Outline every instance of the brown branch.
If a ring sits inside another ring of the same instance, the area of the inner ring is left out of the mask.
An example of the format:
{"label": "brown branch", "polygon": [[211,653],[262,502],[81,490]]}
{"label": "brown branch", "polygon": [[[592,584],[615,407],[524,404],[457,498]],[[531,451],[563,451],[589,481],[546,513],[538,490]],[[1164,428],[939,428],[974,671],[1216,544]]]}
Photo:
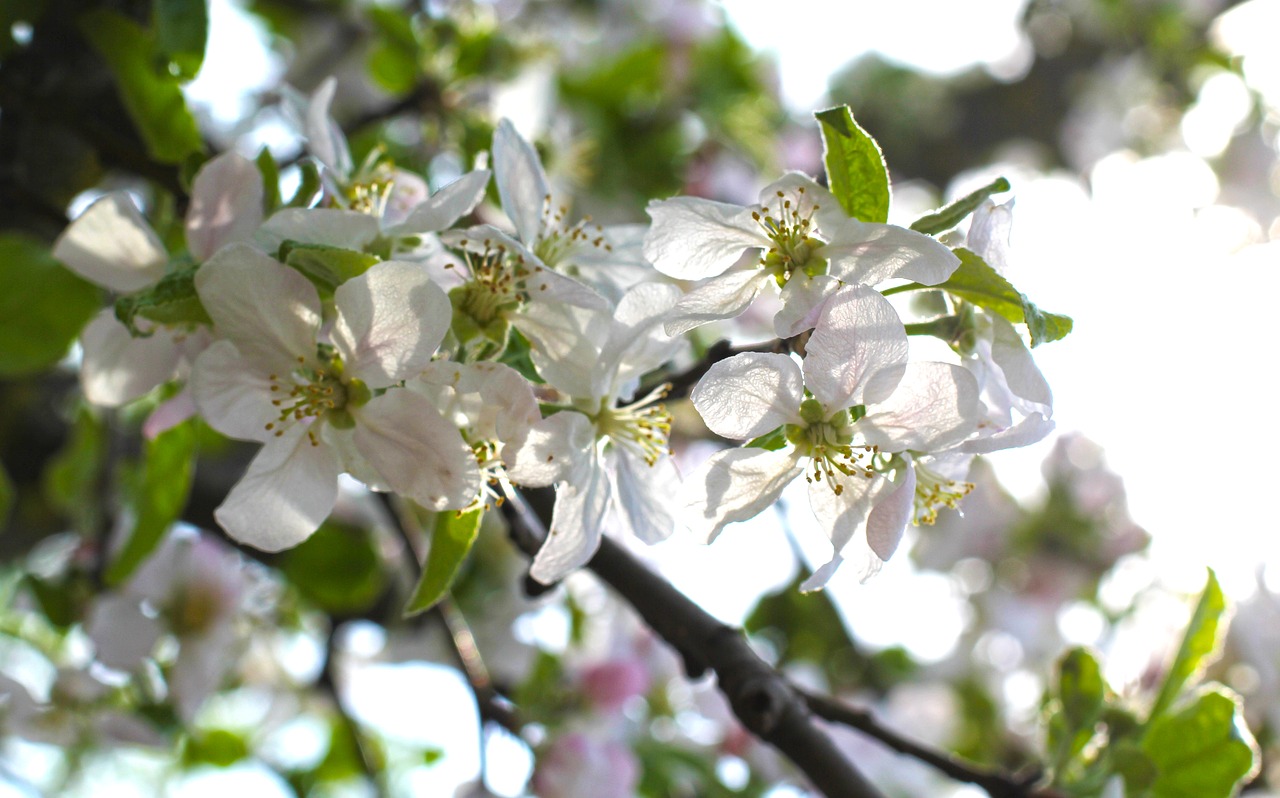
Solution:
{"label": "brown branch", "polygon": [[[829,798],[879,798],[883,794],[864,777],[817,724],[804,699],[780,673],[757,656],[739,630],[721,623],[611,540],[605,537],[587,567],[632,605],[648,625],[682,655],[687,673],[692,679],[713,671],[718,685],[746,729],[784,754]],[[545,525],[519,495],[513,497],[502,506],[513,529],[513,539],[527,555],[534,555],[544,535]]]}
{"label": "brown branch", "polygon": [[929,765],[955,780],[973,784],[983,789],[993,798],[1054,798],[1057,793],[1035,788],[1043,774],[1038,768],[1023,775],[1015,775],[996,769],[980,766],[948,752],[937,750],[907,738],[881,724],[868,709],[849,705],[827,696],[796,688],[813,713],[828,721],[848,726],[874,738],[893,750],[916,759]]}

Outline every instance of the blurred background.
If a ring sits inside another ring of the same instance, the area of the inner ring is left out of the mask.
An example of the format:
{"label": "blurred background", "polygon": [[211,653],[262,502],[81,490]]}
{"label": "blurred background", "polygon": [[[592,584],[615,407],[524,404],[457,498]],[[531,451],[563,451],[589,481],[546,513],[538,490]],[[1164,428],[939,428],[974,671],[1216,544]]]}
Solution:
{"label": "blurred background", "polygon": [[[646,201],[681,193],[746,204],[784,168],[821,174],[821,142],[811,112],[844,102],[883,147],[894,183],[891,221],[903,224],[1002,175],[1013,184],[1010,280],[1042,307],[1074,317],[1074,333],[1033,352],[1054,391],[1057,433],[1039,444],[979,462],[963,510],[911,531],[902,551],[866,586],[841,575],[818,597],[796,593],[806,568],[827,558],[802,496],[702,547],[677,538],[640,553],[717,618],[747,627],[760,650],[799,680],[875,706],[899,729],[983,762],[1018,769],[1043,745],[1038,725],[1053,660],[1070,644],[1097,647],[1116,691],[1151,689],[1212,567],[1236,607],[1227,650],[1212,673],[1241,694],[1265,763],[1248,790],[1271,795],[1280,702],[1280,528],[1266,499],[1280,435],[1268,409],[1274,396],[1273,305],[1280,282],[1280,49],[1280,1],[1006,0],[985,3],[699,0],[366,3],[341,0],[209,0],[207,50],[181,89],[204,146],[278,159],[287,193],[300,182],[301,137],[281,98],[338,77],[333,116],[349,134],[357,163],[375,145],[437,189],[484,159],[497,118],[509,117],[537,146],[552,180],[576,197],[574,211],[604,222],[643,222]],[[486,529],[455,597],[499,686],[533,722],[519,737],[477,712],[464,671],[451,661],[443,623],[398,619],[406,585],[393,542],[358,493],[310,543],[246,567],[240,553],[187,527],[170,534],[168,576],[142,569],[116,591],[204,619],[171,627],[147,664],[113,668],[93,656],[93,621],[107,612],[93,587],[93,541],[111,514],[94,502],[111,467],[145,481],[136,428],[146,413],[95,414],[78,405],[73,359],[54,372],[7,365],[0,386],[0,441],[8,522],[0,541],[0,674],[9,697],[0,724],[0,795],[452,795],[598,795],[600,774],[636,773],[623,795],[803,795],[792,773],[737,728],[711,685],[683,682],[678,662],[589,576],[535,601],[518,592],[522,562],[498,529]],[[88,6],[69,0],[20,0],[0,12],[0,228],[46,243],[98,194],[119,187],[135,192],[163,236],[180,239],[182,210],[167,191],[190,176],[185,155],[150,161],[77,18]],[[891,794],[979,796],[848,732],[847,746]],[[243,462],[244,451],[203,433],[187,520],[206,518]],[[679,409],[681,457],[690,467],[710,453],[690,408]],[[169,709],[184,661],[206,672],[183,717]],[[199,546],[203,593],[166,588]],[[197,655],[203,645],[221,655],[216,674]],[[149,3],[111,4],[145,16]]]}

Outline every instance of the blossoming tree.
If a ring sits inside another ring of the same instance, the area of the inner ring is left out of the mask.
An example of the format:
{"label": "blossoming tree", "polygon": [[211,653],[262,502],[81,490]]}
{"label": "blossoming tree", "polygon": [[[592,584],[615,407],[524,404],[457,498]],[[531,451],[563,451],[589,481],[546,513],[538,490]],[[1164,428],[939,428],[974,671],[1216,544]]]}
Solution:
{"label": "blossoming tree", "polygon": [[[210,12],[201,0],[91,8],[49,1],[4,12],[9,31],[0,65],[4,117],[68,125],[110,172],[83,178],[51,211],[59,229],[22,220],[0,238],[6,285],[20,287],[2,324],[4,373],[54,390],[67,424],[44,479],[61,535],[34,509],[21,464],[6,462],[4,506],[22,532],[5,579],[0,732],[59,752],[50,768],[6,764],[0,778],[75,787],[85,756],[122,745],[177,752],[168,768],[265,761],[296,794],[326,794],[352,780],[383,794],[420,794],[403,773],[443,770],[454,752],[399,746],[375,730],[352,693],[362,661],[359,631],[376,628],[378,658],[442,662],[462,676],[479,722],[482,761],[500,727],[523,754],[454,779],[458,795],[782,795],[785,784],[831,796],[875,796],[913,789],[848,729],[932,768],[929,785],[968,781],[993,796],[1227,795],[1257,767],[1237,695],[1200,675],[1216,648],[1224,602],[1212,576],[1168,668],[1143,692],[1108,685],[1095,652],[1054,643],[1039,661],[1044,698],[1018,749],[961,751],[891,728],[862,705],[902,680],[886,676],[892,655],[862,651],[822,591],[837,580],[912,579],[876,573],[919,537],[922,567],[965,569],[922,529],[1004,506],[980,456],[1041,441],[1053,430],[1053,398],[1032,349],[1067,337],[1072,320],[1034,305],[1007,276],[1011,184],[998,179],[906,224],[893,224],[887,156],[846,105],[819,111],[795,133],[822,146],[807,171],[761,166],[751,192],[674,192],[653,175],[605,201],[564,166],[571,126],[517,124],[481,100],[534,58],[470,11],[359,7],[360,20],[378,30],[369,68],[393,103],[367,118],[346,121],[341,90],[351,75],[278,88],[271,111],[290,144],[241,152],[246,141],[206,142],[178,86],[200,70]],[[770,534],[830,551],[751,613],[748,638],[683,595],[645,560],[666,540],[732,538],[804,492],[812,513],[785,517]],[[67,99],[19,81],[70,40],[104,78],[85,91],[112,110],[102,123],[70,107],[50,117],[46,101]],[[739,58],[735,36],[717,28],[683,45],[700,68],[735,77],[709,104],[769,96]],[[628,62],[599,79],[566,58],[563,91],[599,113],[627,90]],[[218,706],[261,689],[258,727],[234,729]],[[1123,496],[1107,495],[1108,516],[1074,495],[1058,511],[1081,509],[1081,529],[1117,523]],[[551,611],[568,620],[567,641],[516,629]],[[322,717],[319,754],[296,756],[297,722]],[[292,666],[276,651],[290,635],[313,644],[312,666]],[[1143,539],[1120,534],[1093,562],[1104,570]],[[856,679],[830,666],[834,652],[861,665]],[[598,205],[604,225],[578,209]],[[392,118],[415,130],[397,138]]]}

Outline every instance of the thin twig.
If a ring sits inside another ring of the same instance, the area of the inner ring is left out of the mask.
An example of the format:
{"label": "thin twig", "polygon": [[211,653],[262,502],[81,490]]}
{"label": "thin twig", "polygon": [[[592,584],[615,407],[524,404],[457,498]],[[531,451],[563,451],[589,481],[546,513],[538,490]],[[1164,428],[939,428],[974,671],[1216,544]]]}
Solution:
{"label": "thin twig", "polygon": [[909,756],[929,765],[955,780],[973,784],[983,789],[993,798],[1051,798],[1054,794],[1034,787],[1043,774],[1037,769],[1023,775],[1015,775],[969,762],[951,753],[935,749],[908,738],[882,725],[868,709],[849,705],[832,698],[800,688],[796,688],[814,714],[831,722],[849,726],[879,741],[896,752]]}

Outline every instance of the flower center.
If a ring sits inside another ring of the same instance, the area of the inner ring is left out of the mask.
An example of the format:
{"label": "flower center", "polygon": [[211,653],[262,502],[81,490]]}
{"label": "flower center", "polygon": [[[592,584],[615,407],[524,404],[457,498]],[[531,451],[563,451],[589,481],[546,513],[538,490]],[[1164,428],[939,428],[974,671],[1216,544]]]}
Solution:
{"label": "flower center", "polygon": [[327,417],[338,422],[338,417],[350,404],[361,404],[369,398],[368,388],[358,379],[344,380],[342,361],[333,353],[326,358],[322,350],[320,365],[309,363],[305,357],[297,357],[298,366],[284,378],[274,373],[268,375],[272,397],[271,404],[278,409],[278,417],[263,427],[279,438],[292,424],[301,423],[309,426],[307,434],[313,447],[320,445],[313,426],[315,422]]}
{"label": "flower center", "polygon": [[776,210],[762,204],[759,211],[753,211],[752,218],[774,244],[760,258],[760,265],[773,271],[783,284],[797,270],[806,268],[814,258],[814,252],[825,243],[811,235],[814,231],[812,217],[820,207],[814,203],[805,214],[801,210],[804,187],[800,186],[795,189],[797,195],[794,201],[781,190],[776,192]]}
{"label": "flower center", "polygon": [[388,176],[381,176],[376,174],[350,184],[344,189],[349,209],[361,213],[381,218],[384,214],[394,186],[394,180]]}
{"label": "flower center", "polygon": [[648,465],[653,466],[662,456],[671,454],[668,442],[672,419],[664,404],[660,403],[670,389],[671,385],[664,383],[633,403],[619,407],[604,407],[593,417],[597,430],[601,436],[608,436],[615,444],[628,446],[639,453]]}
{"label": "flower center", "polygon": [[974,483],[948,479],[922,465],[917,461],[914,466],[917,480],[914,501],[914,518],[917,525],[931,525],[935,523],[939,510],[944,507],[957,509],[957,503],[974,489]]}
{"label": "flower center", "polygon": [[537,242],[531,243],[534,254],[547,266],[553,268],[560,264],[571,250],[581,245],[588,245],[611,252],[613,247],[605,241],[602,226],[592,224],[590,215],[571,225],[567,223],[568,209],[565,205],[554,207],[551,195],[547,194],[543,199],[542,222],[542,234]]}
{"label": "flower center", "polygon": [[807,398],[801,405],[800,414],[804,424],[785,425],[785,433],[788,441],[795,445],[799,453],[810,458],[810,472],[804,476],[809,483],[825,481],[836,496],[842,495],[844,486],[837,475],[874,477],[873,463],[879,452],[878,446],[853,445],[853,419],[848,410],[841,410],[824,420],[825,411],[815,398]]}

